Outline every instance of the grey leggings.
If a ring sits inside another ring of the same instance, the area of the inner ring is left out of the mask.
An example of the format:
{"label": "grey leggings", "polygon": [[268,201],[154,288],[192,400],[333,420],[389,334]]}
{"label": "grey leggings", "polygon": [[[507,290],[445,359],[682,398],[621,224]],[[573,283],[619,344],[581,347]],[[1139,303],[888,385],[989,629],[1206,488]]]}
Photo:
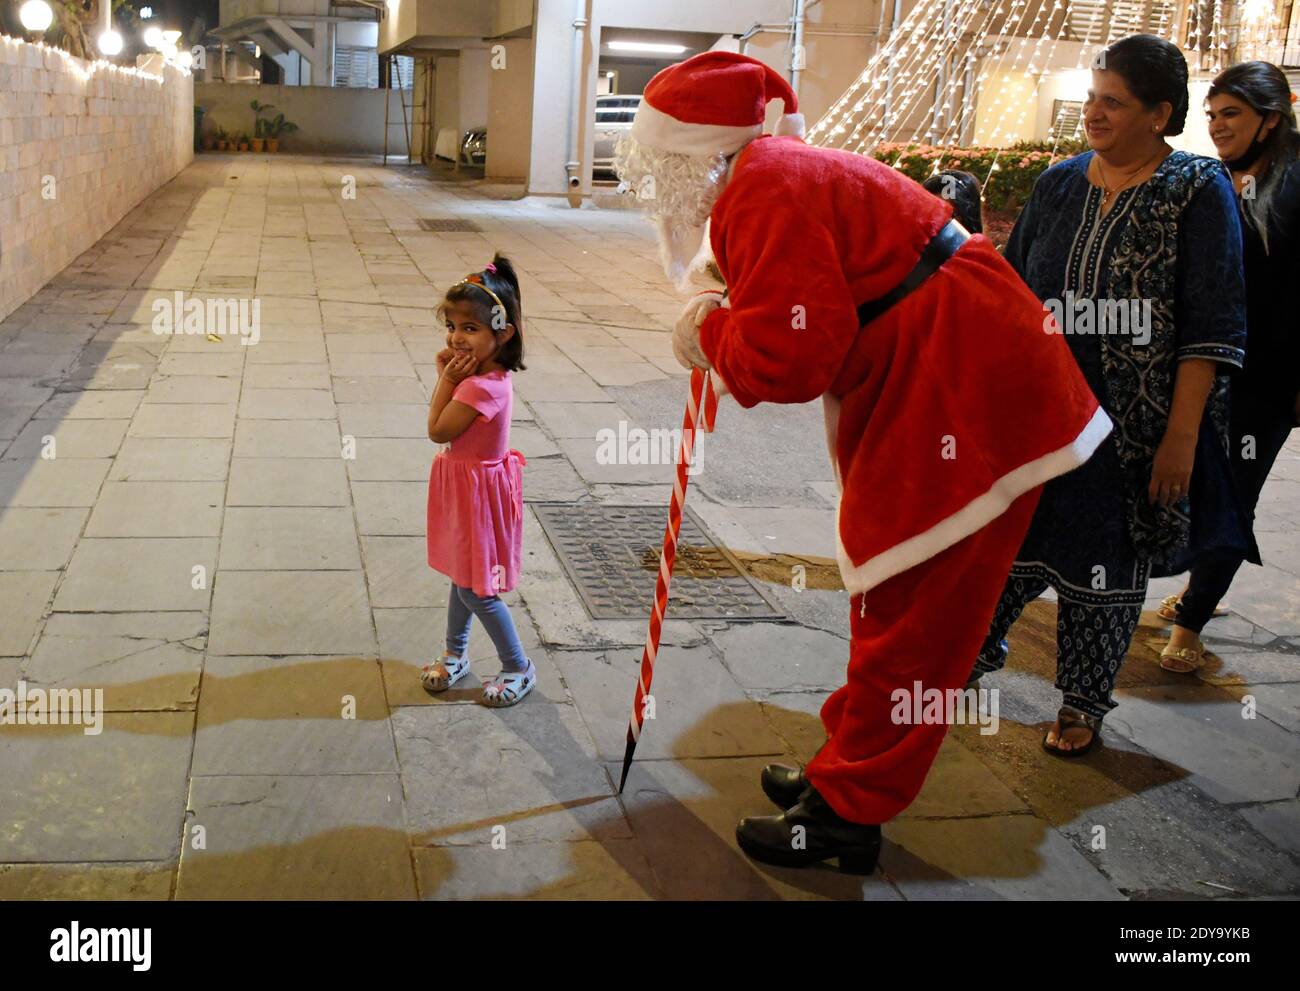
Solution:
{"label": "grey leggings", "polygon": [[470,589],[458,586],[452,583],[448,603],[446,650],[459,657],[464,655],[468,647],[471,623],[475,615],[479,618],[497,650],[503,671],[520,672],[527,669],[528,662],[507,605],[496,595],[480,597]]}

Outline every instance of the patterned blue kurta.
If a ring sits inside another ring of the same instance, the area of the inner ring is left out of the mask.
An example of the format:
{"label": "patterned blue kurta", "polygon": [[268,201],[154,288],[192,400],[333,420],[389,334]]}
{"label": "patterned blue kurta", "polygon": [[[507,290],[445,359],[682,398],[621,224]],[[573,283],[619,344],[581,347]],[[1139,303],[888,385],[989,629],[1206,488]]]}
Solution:
{"label": "patterned blue kurta", "polygon": [[[1121,465],[1119,438],[1146,391],[1172,393],[1171,382],[1149,391],[1147,382],[1116,403],[1115,382],[1106,382],[1102,338],[1094,333],[1066,333],[1066,341],[1096,397],[1116,423],[1116,430],[1085,465],[1047,483],[1013,573],[1039,578],[1076,602],[1104,606],[1141,605],[1151,570],[1151,554],[1135,547],[1130,519],[1134,499],[1145,500]],[[1147,183],[1121,191],[1104,218],[1100,214],[1102,191],[1086,179],[1092,151],[1053,166],[1039,179],[1010,237],[1005,257],[1044,302],[1109,298],[1113,262]],[[1165,221],[1163,235],[1177,238],[1176,277],[1155,284],[1168,286],[1169,297],[1163,301],[1173,316],[1176,361],[1195,356],[1239,367],[1245,352],[1245,304],[1240,226],[1231,182],[1221,170],[1205,179],[1180,216]],[[1227,486],[1227,458],[1215,438],[1215,424],[1208,413],[1203,419],[1193,483],[1190,539],[1156,573],[1177,573],[1189,560],[1211,548],[1242,545],[1246,532]],[[1159,167],[1149,183],[1185,181],[1194,165],[1205,171],[1207,160],[1176,151]],[[1155,405],[1168,402],[1162,394]]]}

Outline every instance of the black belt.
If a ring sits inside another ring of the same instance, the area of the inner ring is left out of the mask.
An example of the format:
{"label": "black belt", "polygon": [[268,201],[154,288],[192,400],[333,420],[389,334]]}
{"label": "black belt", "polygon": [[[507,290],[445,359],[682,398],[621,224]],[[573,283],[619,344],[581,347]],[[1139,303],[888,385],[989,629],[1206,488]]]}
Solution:
{"label": "black belt", "polygon": [[898,286],[884,296],[863,303],[857,307],[860,328],[881,315],[916,289],[940,267],[942,263],[952,256],[971,235],[955,220],[950,220],[931,240],[924,249],[916,265]]}

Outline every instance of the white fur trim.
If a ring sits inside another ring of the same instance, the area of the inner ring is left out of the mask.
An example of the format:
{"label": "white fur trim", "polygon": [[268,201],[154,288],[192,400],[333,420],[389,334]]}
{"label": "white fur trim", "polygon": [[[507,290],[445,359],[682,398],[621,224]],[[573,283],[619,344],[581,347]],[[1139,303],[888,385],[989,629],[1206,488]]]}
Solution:
{"label": "white fur trim", "polygon": [[730,388],[717,370],[711,368],[709,372],[715,394],[720,400],[724,396],[732,394]]}
{"label": "white fur trim", "polygon": [[837,555],[841,576],[850,595],[860,594],[932,557],[982,528],[1003,513],[1015,499],[1032,489],[1083,464],[1110,432],[1113,424],[1100,406],[1083,430],[1072,443],[1019,467],[996,481],[988,491],[928,530],[905,540],[856,566],[847,554],[840,536],[840,517],[842,498],[837,501],[836,521]]}
{"label": "white fur trim", "polygon": [[843,484],[837,456],[837,442],[838,424],[842,404],[840,399],[827,392],[822,397],[827,446],[829,457],[834,473],[837,486],[837,493],[842,493],[843,489]]}
{"label": "white fur trim", "polygon": [[632,138],[647,146],[669,152],[691,155],[732,154],[762,133],[762,123],[751,126],[712,125],[683,122],[657,109],[643,100],[637,109],[631,131]]}
{"label": "white fur trim", "polygon": [[775,131],[776,136],[791,135],[801,138],[805,136],[806,124],[804,115],[800,113],[784,114],[778,122]]}

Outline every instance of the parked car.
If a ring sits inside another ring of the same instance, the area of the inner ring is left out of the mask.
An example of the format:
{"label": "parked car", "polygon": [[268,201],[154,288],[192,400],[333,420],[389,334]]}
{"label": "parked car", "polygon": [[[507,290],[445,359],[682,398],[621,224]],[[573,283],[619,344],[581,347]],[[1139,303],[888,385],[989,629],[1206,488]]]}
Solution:
{"label": "parked car", "polygon": [[484,166],[486,159],[486,128],[475,128],[466,132],[462,140],[460,152],[460,159],[462,164],[478,166]]}
{"label": "parked car", "polygon": [[596,105],[596,123],[593,159],[593,174],[612,174],[615,145],[619,138],[631,128],[635,113],[642,100],[642,95],[598,95]]}

